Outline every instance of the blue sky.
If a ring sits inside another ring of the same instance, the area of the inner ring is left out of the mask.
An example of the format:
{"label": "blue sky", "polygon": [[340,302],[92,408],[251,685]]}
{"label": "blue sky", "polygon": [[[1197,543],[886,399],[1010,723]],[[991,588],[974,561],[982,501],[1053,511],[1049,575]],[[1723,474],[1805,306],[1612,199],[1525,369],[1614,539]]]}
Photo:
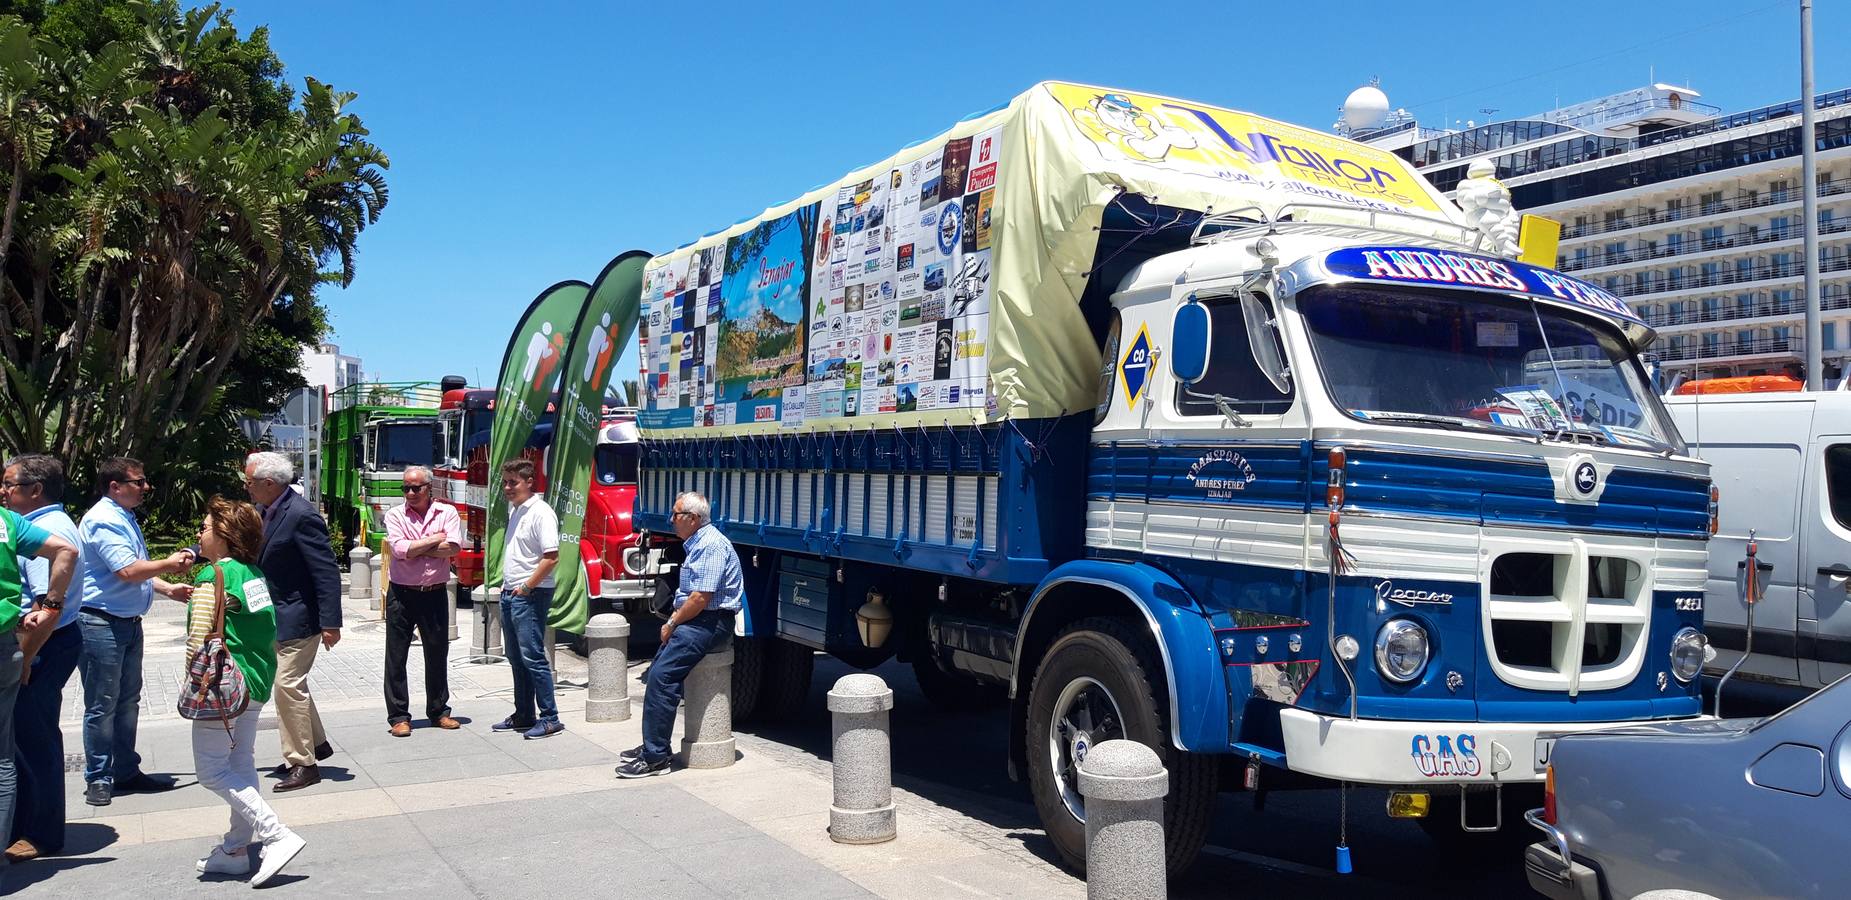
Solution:
{"label": "blue sky", "polygon": [[[1392,100],[1428,123],[1511,118],[1658,81],[1684,82],[1731,113],[1799,96],[1797,1],[1778,2],[1432,4],[1430,13],[1376,3],[1213,3],[785,4],[710,2],[647,4],[509,4],[265,0],[234,4],[240,31],[265,24],[294,84],[310,75],[361,95],[353,106],[392,161],[390,206],[363,238],[355,284],[323,293],[342,351],[360,355],[369,378],[434,380],[447,372],[491,382],[515,319],[538,291],[563,278],[592,279],[613,256],[632,247],[661,252],[799,194],[1049,78],[1175,95],[1324,129],[1349,91],[1374,75]],[[1851,10],[1829,1],[1815,12],[1815,79],[1820,92],[1851,86]],[[629,378],[636,370],[633,341],[618,370]]]}

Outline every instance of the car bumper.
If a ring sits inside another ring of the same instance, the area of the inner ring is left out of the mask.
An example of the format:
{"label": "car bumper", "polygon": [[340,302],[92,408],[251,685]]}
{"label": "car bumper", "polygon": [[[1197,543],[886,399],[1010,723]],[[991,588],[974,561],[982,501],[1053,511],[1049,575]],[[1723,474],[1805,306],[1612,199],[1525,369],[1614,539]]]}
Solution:
{"label": "car bumper", "polygon": [[599,595],[600,599],[619,601],[632,599],[647,598],[653,595],[654,583],[650,579],[637,579],[601,580]]}
{"label": "car bumper", "polygon": [[1567,836],[1554,826],[1542,820],[1540,808],[1526,812],[1525,821],[1543,832],[1549,840],[1530,845],[1525,852],[1525,870],[1527,879],[1532,889],[1552,900],[1600,900],[1601,892],[1598,873],[1590,867],[1574,861]]}
{"label": "car bumper", "polygon": [[1386,720],[1358,720],[1322,715],[1299,709],[1285,709],[1280,714],[1287,765],[1293,770],[1331,779],[1370,784],[1399,785],[1434,783],[1540,783],[1545,779],[1546,763],[1555,738],[1567,734],[1640,725],[1636,722],[1556,722],[1544,723],[1426,722]]}

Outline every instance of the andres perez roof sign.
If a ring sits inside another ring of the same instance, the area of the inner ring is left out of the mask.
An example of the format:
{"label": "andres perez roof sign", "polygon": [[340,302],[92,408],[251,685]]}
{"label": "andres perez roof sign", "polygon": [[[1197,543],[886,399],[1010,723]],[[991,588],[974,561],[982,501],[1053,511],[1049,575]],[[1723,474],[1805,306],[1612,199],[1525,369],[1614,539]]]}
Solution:
{"label": "andres perez roof sign", "polygon": [[1629,325],[1644,326],[1644,322],[1616,295],[1584,281],[1520,262],[1459,252],[1400,247],[1353,247],[1334,250],[1323,260],[1327,272],[1339,277],[1385,283],[1474,288],[1513,292],[1579,306]]}

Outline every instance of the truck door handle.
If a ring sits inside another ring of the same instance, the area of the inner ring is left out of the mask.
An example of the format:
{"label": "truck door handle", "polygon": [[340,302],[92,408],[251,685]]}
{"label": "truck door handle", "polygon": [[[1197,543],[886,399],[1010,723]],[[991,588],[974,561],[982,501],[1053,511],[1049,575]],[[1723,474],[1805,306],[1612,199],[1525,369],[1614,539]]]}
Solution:
{"label": "truck door handle", "polygon": [[1819,574],[1831,576],[1837,578],[1851,579],[1851,568],[1840,564],[1835,564],[1828,566],[1822,566],[1818,568]]}

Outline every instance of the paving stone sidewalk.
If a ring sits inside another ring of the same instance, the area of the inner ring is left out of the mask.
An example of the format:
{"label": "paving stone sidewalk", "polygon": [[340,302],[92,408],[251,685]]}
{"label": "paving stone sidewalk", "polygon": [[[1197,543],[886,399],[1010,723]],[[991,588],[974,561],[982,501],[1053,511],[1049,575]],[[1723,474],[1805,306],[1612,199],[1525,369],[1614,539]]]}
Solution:
{"label": "paving stone sidewalk", "polygon": [[[270,795],[281,818],[310,842],[273,888],[302,895],[405,894],[439,897],[557,897],[564,893],[656,898],[761,897],[825,900],[854,897],[1083,897],[1085,885],[1025,849],[1019,828],[987,822],[980,797],[955,810],[898,789],[900,837],[875,846],[836,845],[826,835],[831,788],[828,761],[805,750],[740,732],[738,762],[721,770],[685,770],[633,783],[613,778],[617,752],[639,744],[643,662],[631,663],[632,720],[609,725],[583,721],[584,691],[567,688],[558,697],[567,732],[539,742],[489,731],[510,710],[507,666],[466,664],[474,628],[467,609],[451,653],[452,704],[466,727],[453,733],[421,726],[404,740],[386,734],[380,690],[384,635],[366,601],[347,601],[344,639],[318,658],[311,682],[337,754],[323,765],[324,782],[296,794]],[[10,867],[0,891],[48,897],[190,897],[248,888],[244,878],[201,877],[191,865],[224,830],[229,813],[217,798],[193,781],[190,724],[173,714],[171,694],[179,678],[163,681],[168,696],[156,695],[157,675],[180,668],[180,607],[175,603],[150,617],[146,669],[149,685],[139,743],[148,771],[176,774],[182,787],[166,794],[120,796],[110,807],[92,808],[81,802],[81,777],[66,776],[70,818],[67,855]],[[256,754],[260,768],[280,759],[272,709],[262,710]],[[556,662],[563,680],[583,684],[586,661],[562,648]],[[420,707],[421,677],[412,652],[413,711]],[[82,696],[75,677],[66,695],[66,719]],[[68,751],[82,750],[75,725],[66,728]]]}

